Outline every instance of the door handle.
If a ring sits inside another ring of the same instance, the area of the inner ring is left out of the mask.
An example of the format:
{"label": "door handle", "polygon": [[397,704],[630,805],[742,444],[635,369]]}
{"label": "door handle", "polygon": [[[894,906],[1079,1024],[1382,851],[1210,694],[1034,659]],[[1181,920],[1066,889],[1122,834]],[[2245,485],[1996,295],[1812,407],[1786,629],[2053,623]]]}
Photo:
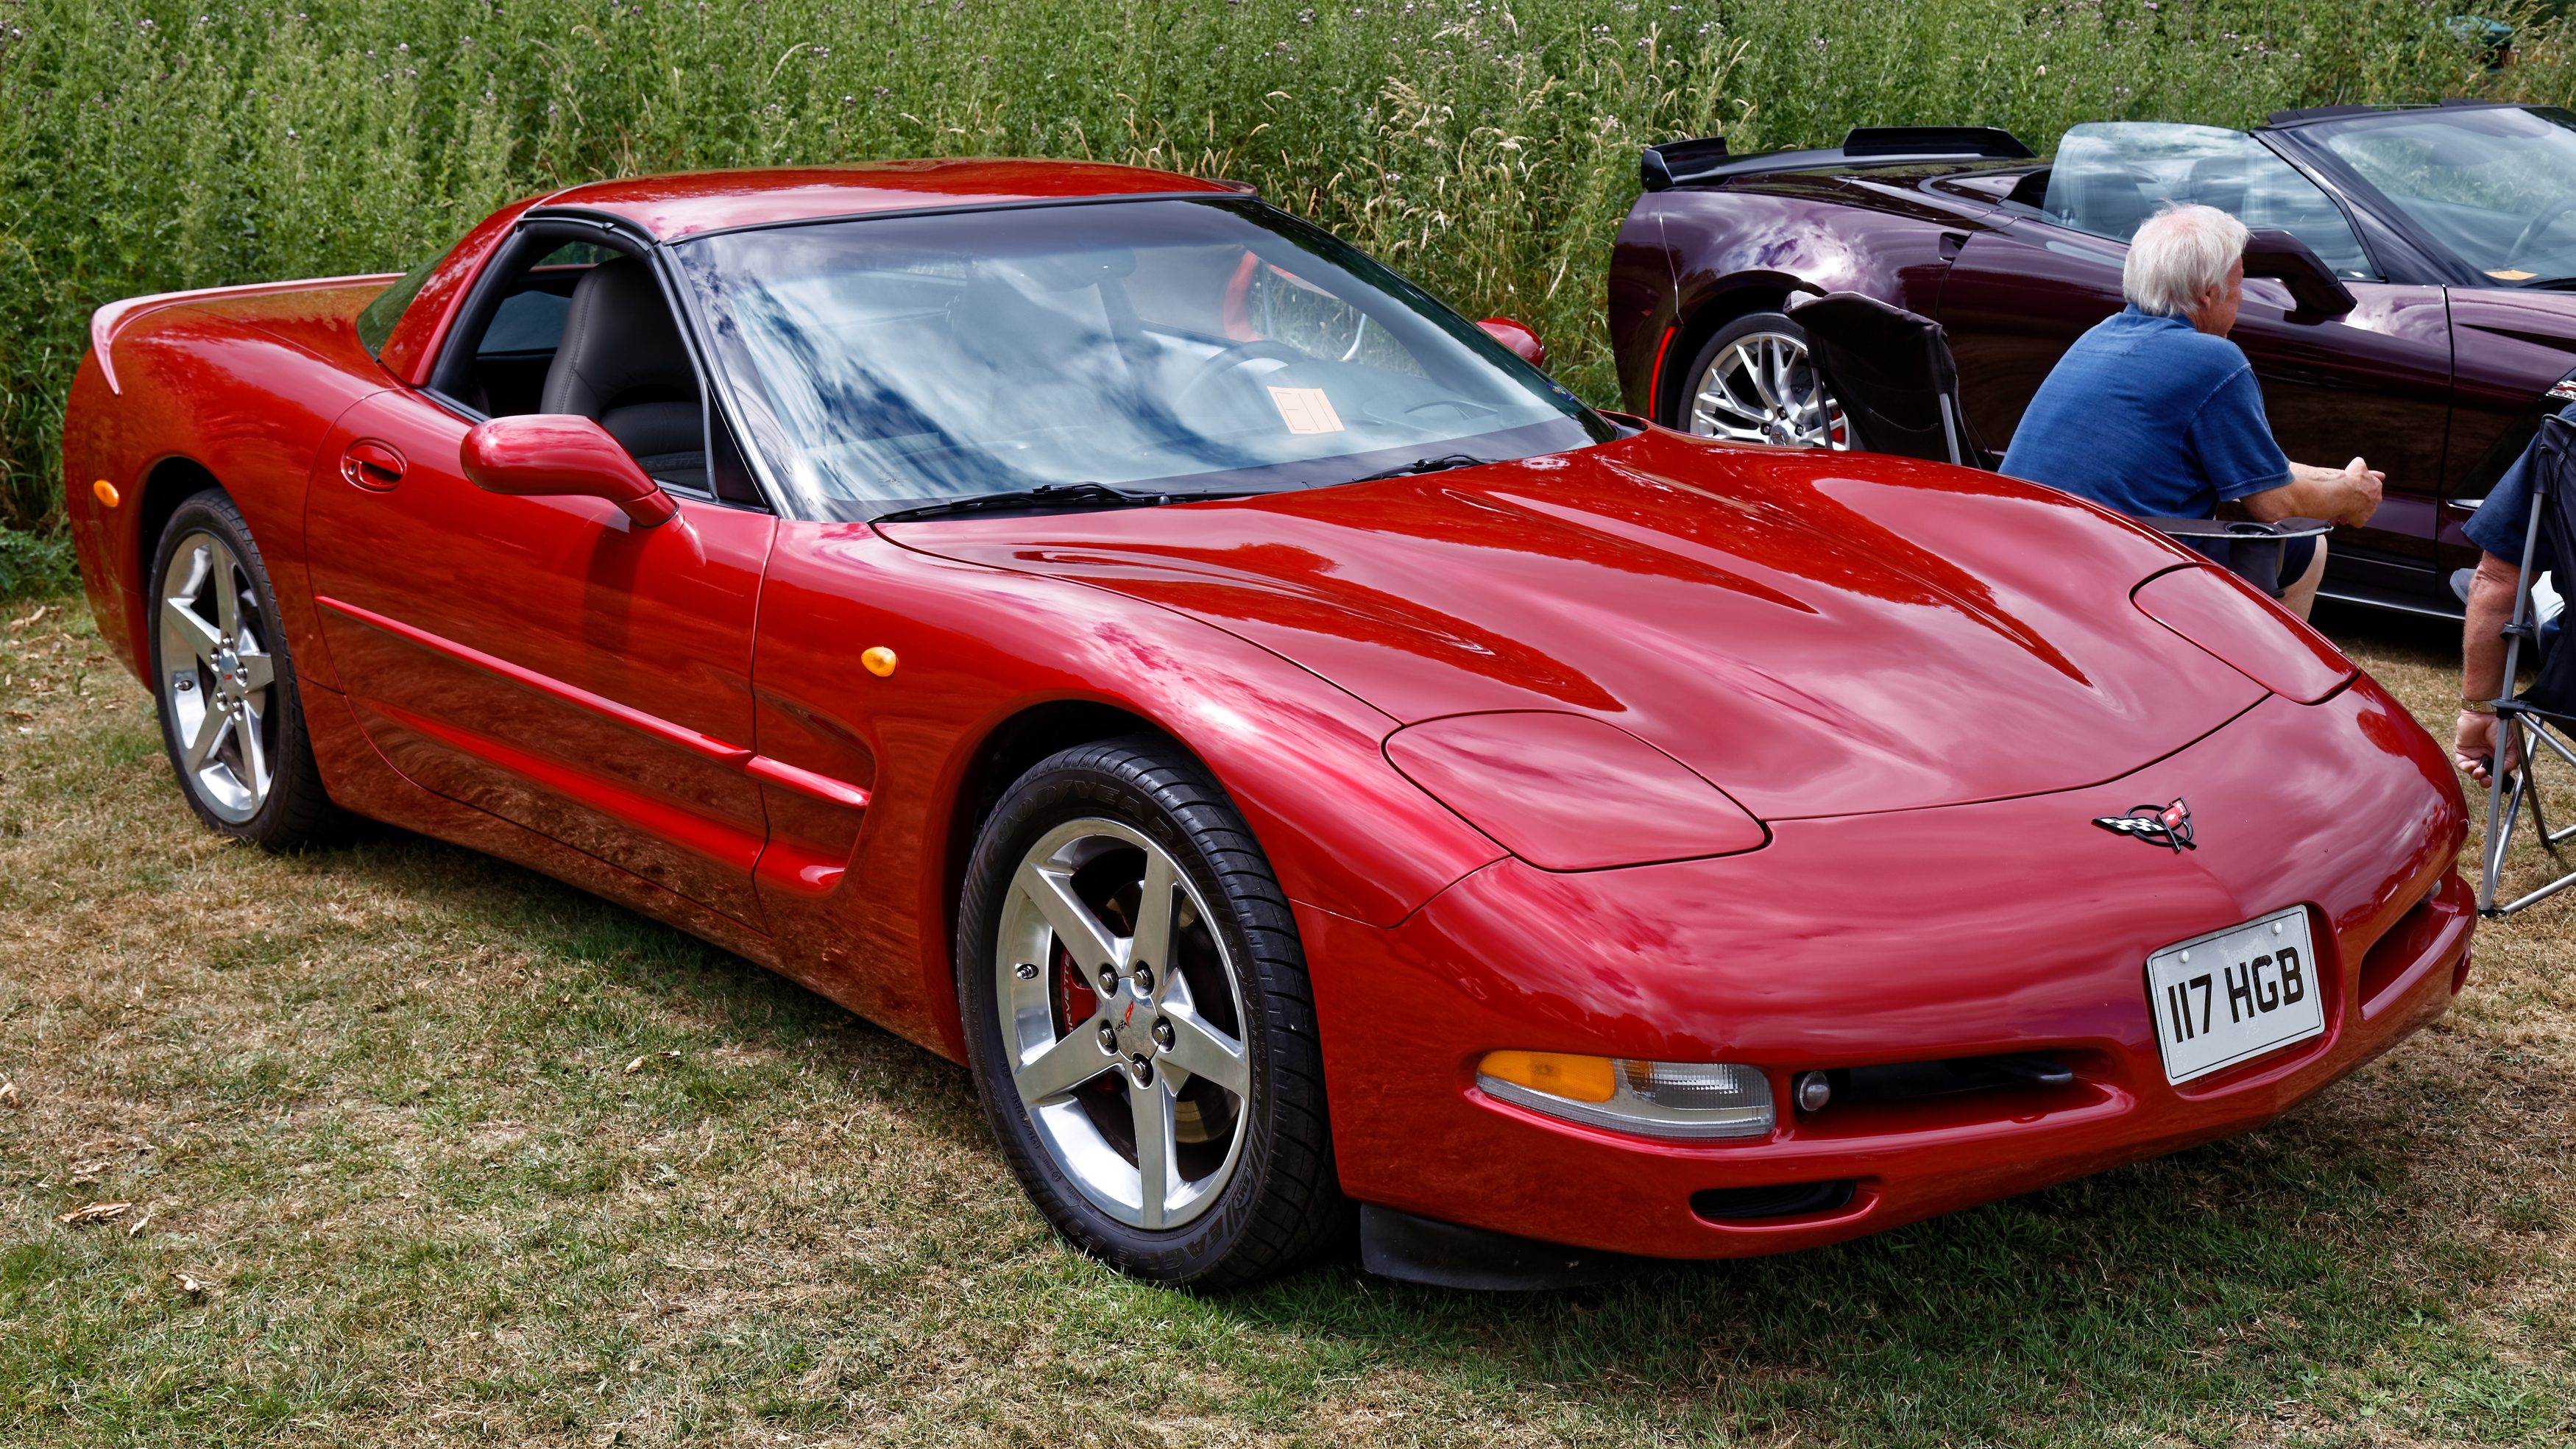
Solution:
{"label": "door handle", "polygon": [[386,491],[395,487],[402,479],[406,466],[404,457],[390,445],[374,439],[359,439],[346,446],[340,463],[343,478],[355,486],[373,491]]}
{"label": "door handle", "polygon": [[2456,498],[2445,501],[2445,506],[2451,509],[2473,513],[2485,503],[2485,498],[2481,496]]}

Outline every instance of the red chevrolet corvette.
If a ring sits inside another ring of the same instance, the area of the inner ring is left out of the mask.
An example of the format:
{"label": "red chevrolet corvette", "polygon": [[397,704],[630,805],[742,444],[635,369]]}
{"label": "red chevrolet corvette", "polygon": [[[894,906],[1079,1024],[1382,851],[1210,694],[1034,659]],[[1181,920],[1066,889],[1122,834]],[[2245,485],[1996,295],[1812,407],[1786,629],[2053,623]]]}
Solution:
{"label": "red chevrolet corvette", "polygon": [[2190,553],[2060,493],[1910,460],[1725,445],[1589,410],[1524,359],[1526,332],[1471,324],[1350,247],[1232,186],[1104,165],[926,162],[603,182],[508,207],[418,272],[150,297],[99,311],[65,426],[68,505],[101,631],[155,693],[182,793],[213,830],[284,849],[354,812],[505,856],[626,903],[782,972],[970,1068],[1010,1167],[1068,1238],[1144,1278],[1221,1285],[1289,1266],[1358,1203],[1363,1261],[1380,1271],[1459,1285],[1571,1282],[1628,1260],[1756,1255],[1845,1239],[2259,1125],[2445,1010],[2469,965],[2462,804],[2445,752],[2327,642]]}

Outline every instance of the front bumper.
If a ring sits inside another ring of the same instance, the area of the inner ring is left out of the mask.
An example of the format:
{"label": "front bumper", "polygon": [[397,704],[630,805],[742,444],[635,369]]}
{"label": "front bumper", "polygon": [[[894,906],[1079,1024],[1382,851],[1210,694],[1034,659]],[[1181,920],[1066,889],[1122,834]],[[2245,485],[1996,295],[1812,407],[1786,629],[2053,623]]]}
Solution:
{"label": "front bumper", "polygon": [[[1771,845],[1738,857],[1560,875],[1506,859],[1467,877],[1393,930],[1300,908],[1318,1001],[1341,1180],[1353,1198],[1448,1222],[1606,1251],[1675,1258],[1744,1257],[1847,1239],[2260,1126],[2440,1014],[2464,980],[2474,907],[2453,865],[2465,836],[2464,806],[2446,756],[2395,702],[2366,678],[2314,707],[2271,698],[2200,742],[2117,781],[2062,793],[1939,809],[1774,823]],[[2180,1087],[2166,1084],[2145,997],[2144,961],[2158,947],[2302,903],[2321,956],[2325,1034]],[[1664,1060],[1750,1062],[1770,1072],[1782,1119],[1770,1137],[1734,1143],[1668,1143],[1561,1122],[1487,1097],[1473,1086],[1476,1060],[1505,1046]],[[2075,1082],[1793,1112],[1787,1085],[1799,1070],[2047,1051],[2075,1069]],[[2093,827],[2092,818],[2180,797],[2193,806],[2198,848],[2180,854]],[[1813,1182],[1850,1182],[1849,1200],[1818,1211],[1749,1219],[1705,1193]]]}

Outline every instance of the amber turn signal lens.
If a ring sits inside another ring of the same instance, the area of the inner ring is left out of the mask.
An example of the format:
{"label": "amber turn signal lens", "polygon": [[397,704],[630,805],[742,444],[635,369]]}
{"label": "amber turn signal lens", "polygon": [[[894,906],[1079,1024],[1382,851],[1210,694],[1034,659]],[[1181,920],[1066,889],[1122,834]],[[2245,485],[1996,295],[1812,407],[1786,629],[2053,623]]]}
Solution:
{"label": "amber turn signal lens", "polygon": [[860,657],[862,665],[871,673],[879,677],[888,677],[895,672],[898,661],[894,651],[881,646],[867,648]]}
{"label": "amber turn signal lens", "polygon": [[1763,1069],[1738,1063],[1679,1063],[1503,1049],[1486,1054],[1479,1064],[1477,1086],[1493,1099],[1569,1121],[1654,1137],[1712,1140],[1764,1137],[1777,1123],[1770,1081]]}
{"label": "amber turn signal lens", "polygon": [[121,495],[118,489],[106,479],[100,479],[93,482],[92,492],[101,504],[110,509],[117,507],[121,501]]}
{"label": "amber turn signal lens", "polygon": [[1614,1068],[1609,1058],[1519,1050],[1489,1052],[1479,1064],[1478,1074],[1557,1097],[1586,1102],[1607,1102],[1615,1093]]}

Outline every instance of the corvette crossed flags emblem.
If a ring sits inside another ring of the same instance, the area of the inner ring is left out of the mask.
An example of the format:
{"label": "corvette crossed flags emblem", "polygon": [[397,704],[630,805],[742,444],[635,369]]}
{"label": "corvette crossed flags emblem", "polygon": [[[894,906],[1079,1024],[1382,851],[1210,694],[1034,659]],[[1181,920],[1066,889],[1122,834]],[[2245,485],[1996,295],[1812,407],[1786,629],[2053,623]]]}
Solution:
{"label": "corvette crossed flags emblem", "polygon": [[2196,849],[2190,810],[2185,800],[2177,799],[2166,806],[2139,805],[2122,815],[2099,817],[2092,822],[2100,828],[2139,839],[2149,844],[2164,845],[2177,854],[2186,849]]}

